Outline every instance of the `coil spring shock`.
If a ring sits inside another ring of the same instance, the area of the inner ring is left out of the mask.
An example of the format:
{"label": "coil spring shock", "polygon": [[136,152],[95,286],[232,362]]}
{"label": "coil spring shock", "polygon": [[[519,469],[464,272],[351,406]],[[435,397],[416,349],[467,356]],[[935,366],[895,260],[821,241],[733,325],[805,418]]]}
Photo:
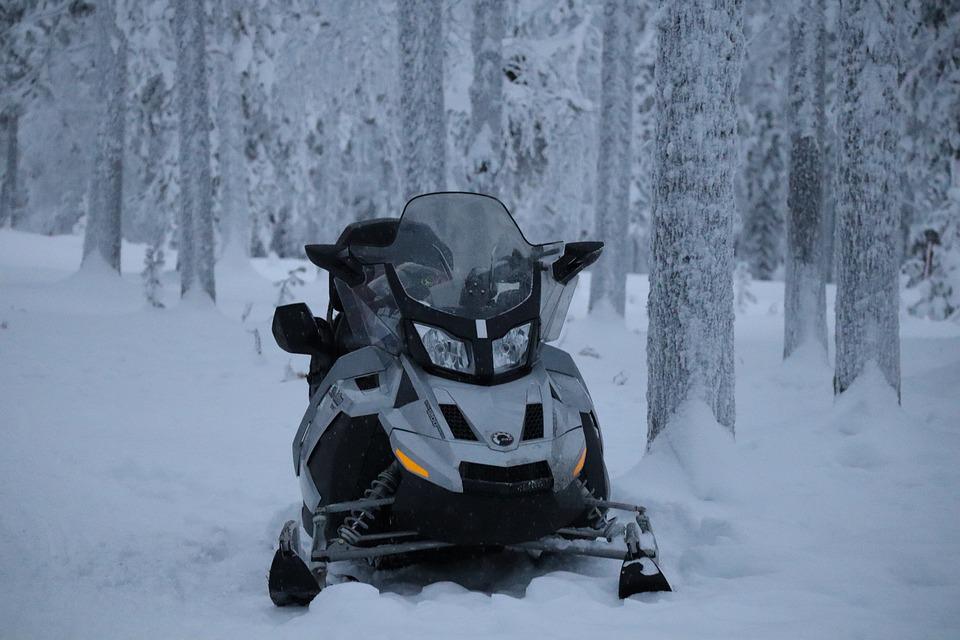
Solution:
{"label": "coil spring shock", "polygon": [[[587,522],[592,528],[600,530],[606,528],[608,524],[605,513],[597,506],[593,506],[587,513],[585,517]],[[593,489],[591,488],[586,480],[577,480],[582,496],[586,499],[593,500],[597,498]]]}
{"label": "coil spring shock", "polygon": [[[344,543],[356,546],[364,534],[376,518],[376,507],[353,510],[344,520],[338,529],[338,536]],[[363,499],[380,499],[388,497],[396,491],[400,480],[399,463],[395,460],[391,465],[381,472],[364,493]]]}

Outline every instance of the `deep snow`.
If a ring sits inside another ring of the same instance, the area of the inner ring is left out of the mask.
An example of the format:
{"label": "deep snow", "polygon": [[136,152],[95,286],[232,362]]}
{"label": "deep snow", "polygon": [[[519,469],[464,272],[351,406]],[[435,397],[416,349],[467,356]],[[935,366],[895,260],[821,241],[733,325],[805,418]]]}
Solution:
{"label": "deep snow", "polygon": [[[286,370],[303,371],[306,362],[278,351],[270,338],[269,321],[277,294],[272,284],[295,263],[261,260],[243,274],[219,273],[219,306],[177,303],[175,274],[165,274],[165,310],[146,308],[138,273],[143,247],[125,245],[123,282],[107,273],[77,274],[80,238],[51,238],[0,230],[0,638],[466,637],[843,638],[957,638],[960,630],[960,326],[902,317],[903,405],[899,408],[873,372],[839,400],[832,399],[830,366],[808,352],[782,364],[782,283],[752,283],[757,302],[736,314],[737,437],[734,445],[697,405],[687,406],[676,428],[645,458],[645,277],[631,278],[627,324],[584,316],[587,291],[583,282],[559,345],[575,354],[599,409],[616,497],[648,505],[661,547],[663,567],[676,593],[616,599],[618,562],[599,560],[530,559],[509,554],[444,566],[415,567],[377,574],[355,566],[341,569],[372,581],[329,586],[307,610],[277,610],[267,598],[265,577],[281,522],[297,513],[299,497],[288,449],[306,402],[306,385]],[[296,295],[318,310],[325,307],[325,287],[312,271]],[[262,337],[263,355],[256,355],[254,330]]]}

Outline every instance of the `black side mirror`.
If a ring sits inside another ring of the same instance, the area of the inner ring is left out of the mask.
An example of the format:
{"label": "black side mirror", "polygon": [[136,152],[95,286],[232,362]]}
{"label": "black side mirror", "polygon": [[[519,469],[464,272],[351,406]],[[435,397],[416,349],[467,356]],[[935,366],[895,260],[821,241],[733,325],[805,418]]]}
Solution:
{"label": "black side mirror", "polygon": [[276,308],[272,324],[272,332],[277,343],[281,349],[290,353],[309,355],[317,355],[324,352],[324,340],[311,311],[304,302],[280,306]]}
{"label": "black side mirror", "polygon": [[567,242],[562,256],[554,262],[552,266],[554,279],[565,285],[582,270],[595,262],[601,254],[604,244],[598,241]]}
{"label": "black side mirror", "polygon": [[305,245],[305,251],[307,256],[313,264],[331,273],[334,277],[344,281],[351,286],[355,286],[363,282],[364,278],[362,265],[350,255],[349,249],[345,246],[334,244]]}

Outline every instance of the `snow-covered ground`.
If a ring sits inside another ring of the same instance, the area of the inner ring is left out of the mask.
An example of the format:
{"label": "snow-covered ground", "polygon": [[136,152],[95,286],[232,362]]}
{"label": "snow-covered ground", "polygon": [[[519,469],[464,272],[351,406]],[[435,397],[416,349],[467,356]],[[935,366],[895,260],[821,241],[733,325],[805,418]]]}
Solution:
{"label": "snow-covered ground", "polygon": [[[598,405],[616,497],[649,505],[661,548],[662,564],[676,592],[617,600],[617,562],[501,555],[462,563],[371,574],[358,567],[346,568],[371,582],[329,586],[307,610],[275,609],[266,595],[266,575],[280,523],[298,513],[299,494],[289,461],[290,441],[305,407],[307,386],[286,370],[303,371],[306,363],[276,349],[268,329],[278,280],[294,265],[289,261],[258,261],[245,273],[219,274],[219,306],[178,305],[174,273],[165,274],[165,310],[146,308],[139,281],[140,247],[126,245],[123,281],[106,273],[76,275],[81,239],[0,231],[0,638],[401,638],[501,637],[546,638],[960,638],[960,326],[902,317],[903,401],[900,407],[869,374],[837,402],[832,395],[830,366],[808,356],[781,363],[782,284],[752,283],[756,301],[737,315],[737,440],[733,446],[693,407],[681,427],[645,458],[645,278],[632,278],[627,324],[586,317],[583,283],[560,345],[575,355]],[[318,310],[325,307],[325,285],[311,270],[296,295]],[[255,351],[256,332],[262,340],[262,356]]]}

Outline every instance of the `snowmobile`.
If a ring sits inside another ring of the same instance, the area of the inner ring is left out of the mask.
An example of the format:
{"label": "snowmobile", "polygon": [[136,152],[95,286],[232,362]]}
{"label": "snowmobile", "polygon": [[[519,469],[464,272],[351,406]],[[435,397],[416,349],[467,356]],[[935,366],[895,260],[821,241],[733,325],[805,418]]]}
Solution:
{"label": "snowmobile", "polygon": [[[377,569],[412,563],[437,552],[519,549],[531,553],[574,554],[622,560],[618,592],[622,599],[638,592],[671,590],[658,565],[658,548],[644,507],[611,501],[601,433],[591,398],[571,355],[547,343],[558,339],[580,271],[600,257],[602,242],[529,244],[502,202],[477,193],[441,192],[418,196],[408,201],[400,217],[361,221],[347,226],[335,244],[305,246],[308,259],[329,273],[329,303],[325,317],[316,317],[304,303],[278,306],[271,326],[278,345],[287,352],[311,356],[308,407],[293,441],[292,458],[304,501],[300,521],[290,520],[283,525],[268,579],[269,596],[277,606],[307,605],[333,577],[327,571],[329,562],[364,559]],[[308,554],[301,549],[300,527],[311,537]],[[627,512],[624,520],[611,517],[613,511]]]}

